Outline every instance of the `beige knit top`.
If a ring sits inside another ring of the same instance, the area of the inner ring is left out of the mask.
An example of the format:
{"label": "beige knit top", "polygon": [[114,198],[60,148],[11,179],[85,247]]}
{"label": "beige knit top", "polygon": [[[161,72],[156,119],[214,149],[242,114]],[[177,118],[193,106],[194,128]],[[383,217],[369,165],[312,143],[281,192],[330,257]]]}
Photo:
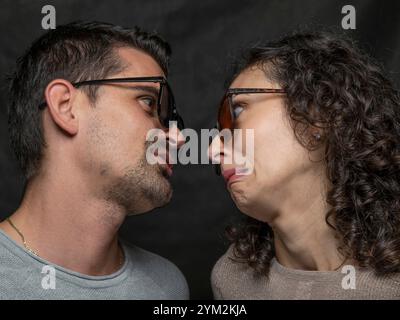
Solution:
{"label": "beige knit top", "polygon": [[371,271],[352,268],[351,273],[348,268],[335,271],[307,271],[287,268],[283,266],[274,258],[271,262],[269,277],[255,277],[251,268],[246,264],[234,262],[228,258],[233,256],[232,245],[214,266],[211,277],[212,287],[215,299],[250,299],[254,300],[261,299],[360,299],[400,299],[400,274],[390,276],[378,277]]}

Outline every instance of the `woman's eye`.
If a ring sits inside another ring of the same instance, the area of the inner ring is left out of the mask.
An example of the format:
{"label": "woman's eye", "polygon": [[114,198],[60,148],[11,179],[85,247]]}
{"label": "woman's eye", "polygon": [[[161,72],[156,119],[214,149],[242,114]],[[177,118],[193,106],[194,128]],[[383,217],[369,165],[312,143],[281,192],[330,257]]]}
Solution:
{"label": "woman's eye", "polygon": [[242,106],[238,105],[234,105],[233,108],[233,113],[234,119],[237,119],[243,110],[244,108]]}

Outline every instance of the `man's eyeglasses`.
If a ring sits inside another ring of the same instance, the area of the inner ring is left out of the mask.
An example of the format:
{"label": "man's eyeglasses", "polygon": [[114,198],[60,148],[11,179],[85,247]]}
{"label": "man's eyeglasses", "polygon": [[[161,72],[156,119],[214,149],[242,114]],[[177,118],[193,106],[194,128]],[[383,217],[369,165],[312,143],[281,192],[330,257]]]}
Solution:
{"label": "man's eyeglasses", "polygon": [[217,127],[219,130],[228,129],[232,130],[234,127],[234,123],[235,117],[234,119],[233,100],[233,96],[241,94],[254,94],[277,93],[282,94],[286,92],[282,89],[260,88],[229,88],[226,92],[221,102],[218,113],[217,123]]}
{"label": "man's eyeglasses", "polygon": [[[171,89],[167,81],[164,77],[132,77],[128,78],[116,78],[104,79],[90,80],[73,83],[71,84],[75,87],[78,88],[85,85],[97,85],[117,83],[159,83],[160,87],[158,91],[157,112],[158,118],[162,126],[168,129],[169,125],[169,121],[176,121],[178,127],[181,131],[184,127],[184,123],[182,117],[178,113],[175,103],[175,100]],[[45,102],[39,105],[39,109],[44,109],[47,105]]]}

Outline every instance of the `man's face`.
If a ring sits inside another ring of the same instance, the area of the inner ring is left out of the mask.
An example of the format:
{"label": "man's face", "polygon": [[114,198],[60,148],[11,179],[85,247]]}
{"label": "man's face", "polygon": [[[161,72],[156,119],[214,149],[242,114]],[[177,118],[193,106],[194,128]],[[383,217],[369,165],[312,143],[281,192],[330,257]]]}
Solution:
{"label": "man's face", "polygon": [[[146,159],[146,151],[147,147],[146,136],[149,130],[156,128],[162,128],[157,117],[157,92],[160,87],[159,83],[118,83],[101,85],[98,90],[95,106],[89,106],[89,101],[86,96],[86,105],[82,106],[84,115],[83,119],[79,124],[79,159],[78,163],[82,164],[83,170],[89,174],[90,185],[100,198],[115,203],[125,209],[128,214],[136,214],[145,212],[168,203],[172,195],[172,189],[168,179],[171,172],[167,165],[149,164]],[[155,60],[148,55],[138,50],[131,48],[119,48],[118,53],[126,67],[123,71],[107,78],[143,77],[152,76],[165,76],[162,70]],[[150,87],[155,91],[138,89],[138,86]],[[85,100],[84,92],[80,96],[81,101]]]}

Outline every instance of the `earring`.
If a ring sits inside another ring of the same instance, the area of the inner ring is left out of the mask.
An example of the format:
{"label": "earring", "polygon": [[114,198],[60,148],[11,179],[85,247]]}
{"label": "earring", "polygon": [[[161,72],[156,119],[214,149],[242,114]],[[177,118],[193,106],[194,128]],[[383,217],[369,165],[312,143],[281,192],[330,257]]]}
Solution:
{"label": "earring", "polygon": [[321,136],[319,132],[317,132],[313,134],[313,136],[316,140],[320,140],[321,138]]}

